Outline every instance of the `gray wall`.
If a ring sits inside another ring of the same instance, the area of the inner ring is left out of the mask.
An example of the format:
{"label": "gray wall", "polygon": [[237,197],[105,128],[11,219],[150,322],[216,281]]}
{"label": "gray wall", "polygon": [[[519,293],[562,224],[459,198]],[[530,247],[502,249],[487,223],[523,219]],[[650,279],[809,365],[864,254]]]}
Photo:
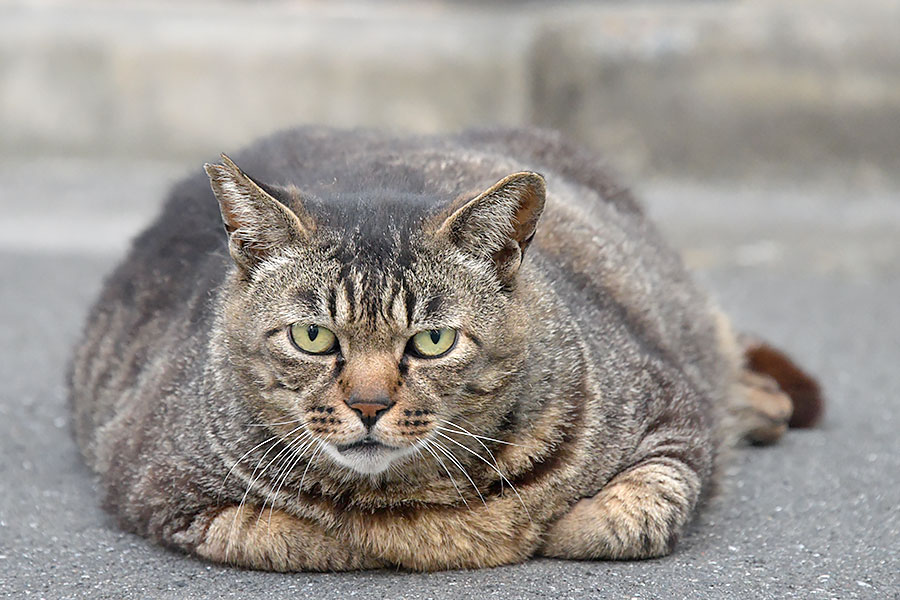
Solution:
{"label": "gray wall", "polygon": [[429,3],[381,2],[62,4],[15,2],[0,5],[0,161],[39,156],[196,160],[230,150],[268,131],[299,123],[377,126],[421,132],[443,131],[484,124],[537,124],[558,128],[607,153],[612,163],[631,177],[662,176],[714,178],[833,178],[852,183],[877,184],[900,179],[900,5],[890,0],[761,0],[752,2],[562,3]]}

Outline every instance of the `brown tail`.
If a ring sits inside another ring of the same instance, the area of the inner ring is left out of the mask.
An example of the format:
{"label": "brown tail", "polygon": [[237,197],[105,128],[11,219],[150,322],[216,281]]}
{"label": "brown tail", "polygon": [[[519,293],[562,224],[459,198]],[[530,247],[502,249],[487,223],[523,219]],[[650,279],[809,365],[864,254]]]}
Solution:
{"label": "brown tail", "polygon": [[795,428],[806,428],[814,426],[821,418],[824,411],[824,402],[818,382],[793,362],[786,354],[766,343],[755,339],[745,338],[743,342],[747,370],[770,377],[776,382],[783,392],[789,396],[793,405],[793,413],[789,421],[789,426]]}

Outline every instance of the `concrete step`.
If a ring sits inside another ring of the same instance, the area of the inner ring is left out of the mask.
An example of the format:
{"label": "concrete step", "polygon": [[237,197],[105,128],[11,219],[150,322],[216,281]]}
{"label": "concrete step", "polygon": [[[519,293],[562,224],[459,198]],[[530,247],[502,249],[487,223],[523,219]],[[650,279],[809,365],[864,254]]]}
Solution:
{"label": "concrete step", "polygon": [[556,127],[603,151],[630,176],[831,178],[869,186],[900,180],[900,2],[893,0],[816,0],[721,2],[590,3],[394,2],[211,3],[207,2],[122,3],[13,1],[0,4],[0,158],[45,155],[197,160],[241,145],[271,130],[299,123],[322,123],[348,127],[363,125],[422,132],[444,131],[485,124],[535,124]]}

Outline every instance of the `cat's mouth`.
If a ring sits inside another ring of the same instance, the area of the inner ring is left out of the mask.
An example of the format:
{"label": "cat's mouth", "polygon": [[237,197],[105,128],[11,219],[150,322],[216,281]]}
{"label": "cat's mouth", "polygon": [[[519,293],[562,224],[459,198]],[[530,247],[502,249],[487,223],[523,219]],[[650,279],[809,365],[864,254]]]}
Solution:
{"label": "cat's mouth", "polygon": [[362,440],[348,444],[336,446],[338,450],[343,453],[356,451],[373,452],[383,449],[388,449],[389,447],[376,440],[370,438],[366,438]]}
{"label": "cat's mouth", "polygon": [[370,437],[365,438],[348,444],[326,444],[325,449],[327,454],[340,465],[347,467],[359,473],[369,475],[375,475],[384,471],[395,461],[412,453],[412,448],[399,448],[382,443]]}

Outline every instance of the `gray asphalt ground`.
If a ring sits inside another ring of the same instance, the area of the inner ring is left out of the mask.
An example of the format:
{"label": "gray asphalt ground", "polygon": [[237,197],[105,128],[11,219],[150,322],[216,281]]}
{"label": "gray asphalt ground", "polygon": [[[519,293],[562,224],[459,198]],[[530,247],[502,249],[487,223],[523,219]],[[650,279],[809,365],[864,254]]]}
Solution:
{"label": "gray asphalt ground", "polygon": [[900,195],[887,192],[856,194],[792,184],[734,188],[658,181],[644,187],[650,209],[742,329],[758,332],[789,350],[821,378],[829,399],[827,418],[817,430],[792,432],[776,447],[738,450],[721,493],[706,507],[671,557],[643,562],[572,562],[541,560],[491,570],[422,574],[388,571],[341,574],[270,574],[215,566],[159,548],[121,531],[99,507],[91,473],[83,466],[69,432],[63,379],[65,364],[89,304],[128,238],[154,211],[168,180],[180,170],[169,165],[55,164],[0,165],[0,433],[0,594],[10,598],[522,598],[900,598],[900,341]]}

